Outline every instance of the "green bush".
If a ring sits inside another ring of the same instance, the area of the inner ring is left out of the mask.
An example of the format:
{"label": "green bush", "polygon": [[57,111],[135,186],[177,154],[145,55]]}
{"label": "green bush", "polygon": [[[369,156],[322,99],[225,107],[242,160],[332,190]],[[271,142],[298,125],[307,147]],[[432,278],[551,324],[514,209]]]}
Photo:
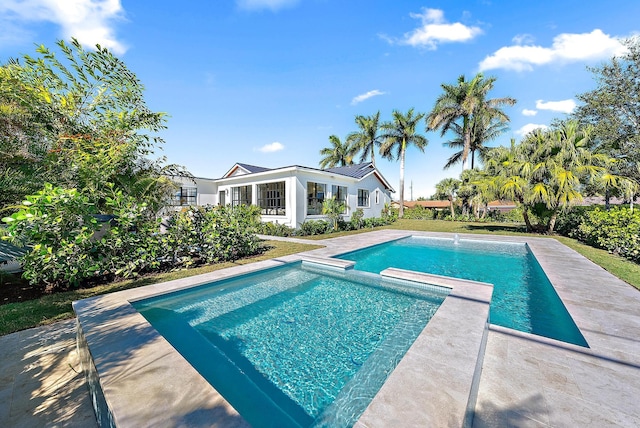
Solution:
{"label": "green bush", "polygon": [[328,233],[332,231],[333,227],[331,223],[327,221],[323,220],[308,220],[300,224],[300,228],[296,230],[296,235],[301,236],[305,236],[320,235]]}
{"label": "green bush", "polygon": [[579,227],[583,222],[588,212],[592,211],[598,207],[593,205],[591,206],[575,206],[568,210],[561,212],[558,216],[556,221],[555,230],[559,234],[575,238],[578,231]]}
{"label": "green bush", "polygon": [[[358,230],[363,227],[363,222],[364,212],[362,208],[357,208],[352,214],[348,226],[349,230]],[[347,230],[347,225],[346,224],[342,225],[342,230]]]}
{"label": "green bush", "polygon": [[435,211],[429,208],[425,208],[419,205],[414,206],[416,207],[405,209],[404,212],[404,218],[407,219],[426,220],[430,220],[435,218]]}
{"label": "green bush", "polygon": [[256,227],[256,233],[273,236],[287,237],[295,235],[296,229],[283,224],[268,222],[260,222]]}
{"label": "green bush", "polygon": [[10,239],[14,244],[32,248],[22,259],[23,277],[33,284],[43,283],[52,284],[61,281],[76,284],[101,268],[90,255],[95,245],[90,239],[101,227],[95,217],[95,207],[86,196],[73,189],[54,188],[51,184],[46,184],[44,189],[34,195],[27,196],[20,211],[2,219],[8,226],[5,239]]}
{"label": "green bush", "polygon": [[164,250],[163,255],[165,263],[174,266],[237,260],[242,257],[258,253],[260,247],[259,240],[256,235],[259,213],[259,209],[254,206],[239,205],[241,206],[190,207],[173,215],[169,220],[166,233],[161,237]]}
{"label": "green bush", "polygon": [[31,248],[22,260],[24,278],[35,284],[76,286],[90,279],[125,278],[144,272],[169,269],[195,264],[234,260],[260,251],[261,247],[255,232],[258,214],[257,207],[191,207],[169,217],[165,234],[159,234],[159,222],[145,204],[119,191],[104,199],[103,204],[111,213],[112,220],[106,223],[98,221],[95,207],[90,198],[74,189],[65,189],[46,185],[42,191],[28,197],[19,211],[2,220],[8,224],[5,238]]}
{"label": "green bush", "polygon": [[626,207],[613,208],[607,211],[599,207],[591,211],[586,212],[583,220],[574,234],[575,237],[589,245],[605,249],[612,253],[619,255],[638,263],[640,262],[640,211],[637,210],[633,211]]}

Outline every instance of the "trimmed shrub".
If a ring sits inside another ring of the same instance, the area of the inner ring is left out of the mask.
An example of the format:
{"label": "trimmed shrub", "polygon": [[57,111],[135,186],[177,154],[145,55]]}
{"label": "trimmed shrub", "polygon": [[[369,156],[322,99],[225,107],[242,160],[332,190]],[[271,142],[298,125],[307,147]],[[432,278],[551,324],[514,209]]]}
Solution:
{"label": "trimmed shrub", "polygon": [[307,220],[301,224],[299,229],[297,229],[296,234],[299,236],[305,236],[320,235],[328,233],[332,231],[333,227],[331,223],[327,221],[323,220]]}
{"label": "trimmed shrub", "polygon": [[428,220],[434,219],[436,215],[433,209],[423,207],[417,204],[415,207],[404,210],[404,219]]}
{"label": "trimmed shrub", "polygon": [[283,224],[268,222],[262,222],[256,225],[256,229],[257,233],[267,235],[274,236],[287,237],[295,235],[295,229]]}

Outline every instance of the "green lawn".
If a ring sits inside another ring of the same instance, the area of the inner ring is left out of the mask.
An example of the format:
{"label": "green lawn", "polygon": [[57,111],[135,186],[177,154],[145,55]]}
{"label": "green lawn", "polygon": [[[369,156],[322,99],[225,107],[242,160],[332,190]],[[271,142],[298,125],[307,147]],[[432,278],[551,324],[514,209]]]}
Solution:
{"label": "green lawn", "polygon": [[[319,248],[314,242],[315,240],[368,232],[373,229],[363,229],[363,230],[309,237],[309,245],[278,241],[265,241],[272,248],[260,256],[237,261],[148,276],[140,279],[116,282],[88,289],[84,289],[48,295],[36,300],[19,303],[0,305],[0,336],[13,332],[74,317],[70,302],[93,296],[172,280],[209,272],[237,265],[250,263]],[[435,220],[408,220],[402,219],[391,225],[376,229],[392,229],[441,232],[531,236],[525,233],[523,224],[452,222]],[[590,247],[570,238],[555,236],[547,239],[556,239],[640,290],[640,265],[598,249]]]}

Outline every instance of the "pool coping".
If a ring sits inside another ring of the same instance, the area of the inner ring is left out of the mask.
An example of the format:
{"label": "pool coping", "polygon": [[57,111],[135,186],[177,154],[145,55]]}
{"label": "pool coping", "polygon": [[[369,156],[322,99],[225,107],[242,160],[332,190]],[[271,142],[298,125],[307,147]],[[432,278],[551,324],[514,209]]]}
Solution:
{"label": "pool coping", "polygon": [[[588,343],[590,349],[493,325],[489,327],[473,423],[477,427],[508,426],[574,426],[578,424],[585,427],[622,426],[640,426],[640,409],[637,405],[637,397],[640,393],[640,314],[640,292],[555,239],[546,237],[470,234],[459,233],[461,239],[508,242],[527,244]],[[129,332],[129,344],[116,346],[123,353],[119,360],[116,351],[97,360],[98,366],[110,368],[112,380],[122,383],[128,380],[134,387],[131,392],[123,391],[126,397],[137,399],[134,379],[129,362],[130,355],[143,360],[146,351],[139,351],[140,344],[147,346],[155,340],[144,327],[136,330],[121,322],[112,325],[108,312],[118,316],[118,303],[110,298],[114,294],[81,301],[84,315],[78,319],[91,333],[92,351],[101,356],[121,332]],[[246,422],[221,402],[214,400],[186,400],[180,393],[173,394],[169,378],[167,384],[156,389],[157,395],[168,394],[166,402],[176,400],[185,413],[171,419],[160,417],[157,403],[151,409],[139,408],[144,425],[175,426],[247,426]],[[326,246],[315,250],[230,269],[233,274],[279,265],[309,255],[315,257],[329,257],[410,236],[452,238],[454,233],[409,231],[389,229],[311,242]],[[232,274],[219,271],[197,277],[144,287],[144,294],[157,294],[190,282],[196,285]],[[401,392],[410,396],[415,388],[440,388],[448,382],[447,376],[442,384],[432,383],[418,371]],[[175,371],[170,362],[150,364],[148,371]],[[365,425],[362,418],[358,423],[368,427],[390,425],[372,419]],[[203,381],[190,392],[193,396],[208,385]],[[133,298],[141,293],[140,289],[127,290]],[[448,419],[442,425],[453,426]],[[395,419],[394,425],[405,425]]]}
{"label": "pool coping", "polygon": [[[329,263],[339,268],[350,269],[350,263],[327,261],[330,256],[344,253],[341,245],[329,246],[322,249],[226,269],[206,274],[119,292],[74,302],[73,307],[77,315],[79,349],[99,423],[103,426],[210,426],[241,427],[249,425],[233,408],[132,306],[131,302],[244,274],[299,261]],[[441,279],[440,286],[451,287],[451,292],[362,415],[356,426],[362,427],[375,426],[383,421],[427,425],[446,425],[470,426],[473,412],[488,329],[488,314],[493,287],[487,284],[449,279],[446,285]],[[388,268],[384,276],[425,283],[437,280],[429,275]],[[382,242],[398,239],[393,233],[378,237]]]}

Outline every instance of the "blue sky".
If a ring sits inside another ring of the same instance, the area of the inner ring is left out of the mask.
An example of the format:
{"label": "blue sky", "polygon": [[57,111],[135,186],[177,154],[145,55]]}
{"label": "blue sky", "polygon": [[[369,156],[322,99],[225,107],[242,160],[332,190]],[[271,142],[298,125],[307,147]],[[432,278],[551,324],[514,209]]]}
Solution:
{"label": "blue sky", "polygon": [[[640,2],[632,0],[496,1],[264,0],[168,1],[86,0],[3,0],[0,6],[0,61],[34,52],[34,43],[53,47],[56,40],[74,36],[89,48],[97,43],[110,48],[142,79],[151,109],[169,113],[163,153],[171,163],[182,164],[196,176],[219,178],[236,162],[269,167],[296,165],[318,167],[321,149],[328,146],[328,136],[335,134],[342,139],[355,129],[354,116],[381,112],[381,119],[390,121],[392,110],[428,112],[441,92],[441,83],[454,83],[461,73],[470,78],[480,71],[497,78],[492,97],[511,96],[519,102],[506,110],[511,119],[510,130],[491,145],[506,144],[534,125],[548,125],[553,118],[562,118],[576,105],[576,95],[596,87],[592,73],[587,70],[621,52],[619,40],[639,33]],[[410,149],[407,157],[405,199],[432,195],[435,183],[448,176],[458,176],[462,167],[442,168],[452,151],[441,144],[449,138],[429,131],[425,153]],[[398,189],[399,162],[376,160],[384,176]]]}

